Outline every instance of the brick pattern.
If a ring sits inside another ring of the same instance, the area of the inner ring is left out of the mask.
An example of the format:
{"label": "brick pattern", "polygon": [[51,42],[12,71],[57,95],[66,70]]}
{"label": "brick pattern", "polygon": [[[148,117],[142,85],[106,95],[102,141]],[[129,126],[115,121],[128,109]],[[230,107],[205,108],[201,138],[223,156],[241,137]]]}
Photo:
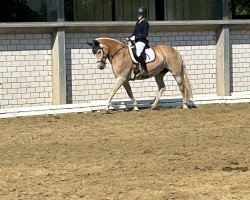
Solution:
{"label": "brick pattern", "polygon": [[[122,41],[131,34],[129,33],[110,34],[80,33],[66,33],[66,52],[67,74],[67,101],[70,103],[80,103],[95,100],[106,100],[111,89],[115,81],[110,64],[102,71],[96,68],[96,60],[86,42],[99,37],[110,37]],[[216,93],[215,79],[216,65],[216,43],[215,32],[204,31],[202,32],[184,32],[152,33],[149,35],[150,45],[152,46],[160,44],[165,44],[174,46],[180,53],[184,59],[192,86],[194,94],[201,94]],[[131,83],[132,90],[136,98],[154,97],[158,89],[154,77],[145,81],[136,81]],[[176,82],[169,72],[165,77],[166,91],[163,96],[175,96],[181,94],[179,90]],[[121,88],[114,97],[115,99],[124,98],[129,98],[123,88]]]}
{"label": "brick pattern", "polygon": [[26,106],[31,106],[50,105],[52,101],[52,87],[51,64],[51,34],[8,34],[6,35],[0,35],[0,108],[4,108]]}
{"label": "brick pattern", "polygon": [[250,91],[250,30],[238,30],[236,31],[231,31],[230,36],[230,49],[232,57],[230,62],[231,68],[231,84],[232,86],[231,91],[234,92]]}
{"label": "brick pattern", "polygon": [[[52,105],[51,47],[51,34],[2,34],[0,37],[0,108],[28,106]],[[92,33],[66,33],[66,53],[67,75],[67,103],[81,103],[98,100],[107,100],[110,91],[115,81],[110,64],[102,71],[96,68],[96,60],[86,42],[99,37],[110,37],[122,41],[131,34],[129,33],[104,33],[100,34]],[[184,59],[192,86],[194,94],[216,94],[216,39],[215,32],[210,31],[197,32],[166,32],[150,33],[149,38],[151,46],[162,44],[171,45],[177,49]],[[230,31],[231,79],[232,86],[231,91],[235,92],[250,91],[250,30]],[[153,98],[158,89],[153,77],[145,81],[139,81],[131,82],[132,89],[136,98]],[[175,96],[180,94],[177,83],[169,72],[165,77],[166,91],[163,96]],[[113,99],[129,98],[122,87]]]}

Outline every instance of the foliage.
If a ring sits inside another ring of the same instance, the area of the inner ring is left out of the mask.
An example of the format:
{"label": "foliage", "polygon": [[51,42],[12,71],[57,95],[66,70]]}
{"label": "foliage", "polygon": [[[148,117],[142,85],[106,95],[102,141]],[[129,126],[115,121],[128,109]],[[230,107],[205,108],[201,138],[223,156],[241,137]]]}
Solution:
{"label": "foliage", "polygon": [[248,0],[234,0],[236,5],[235,6],[235,13],[238,15],[250,15],[250,1]]}

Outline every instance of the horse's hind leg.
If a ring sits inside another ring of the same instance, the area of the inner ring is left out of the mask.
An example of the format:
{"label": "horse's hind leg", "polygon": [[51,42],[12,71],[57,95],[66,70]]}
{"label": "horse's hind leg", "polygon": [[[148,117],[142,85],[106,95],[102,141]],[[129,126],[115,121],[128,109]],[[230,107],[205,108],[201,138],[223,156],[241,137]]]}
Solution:
{"label": "horse's hind leg", "polygon": [[158,86],[158,91],[155,97],[153,104],[151,105],[151,109],[156,109],[158,104],[159,100],[163,93],[166,89],[165,85],[164,80],[163,81],[165,74],[169,71],[166,69],[157,75],[155,77],[156,82]]}
{"label": "horse's hind leg", "polygon": [[183,102],[183,106],[184,110],[186,108],[188,108],[188,100],[186,99],[185,88],[183,76],[180,74],[184,72],[182,72],[175,75],[173,75],[175,79],[176,80],[180,90],[182,94]]}
{"label": "horse's hind leg", "polygon": [[135,111],[138,111],[139,110],[137,106],[137,103],[133,95],[131,87],[129,83],[130,82],[125,82],[123,85],[127,93],[131,100]]}

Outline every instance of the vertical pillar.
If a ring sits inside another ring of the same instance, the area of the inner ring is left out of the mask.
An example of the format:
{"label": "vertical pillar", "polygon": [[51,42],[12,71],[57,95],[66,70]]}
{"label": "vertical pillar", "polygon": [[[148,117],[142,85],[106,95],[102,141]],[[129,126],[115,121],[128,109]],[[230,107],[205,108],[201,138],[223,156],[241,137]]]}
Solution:
{"label": "vertical pillar", "polygon": [[53,104],[66,104],[66,69],[65,48],[65,32],[63,28],[58,28],[57,32],[54,33],[52,37],[52,85],[53,83],[52,92],[53,96],[52,101]]}
{"label": "vertical pillar", "polygon": [[217,36],[216,53],[216,87],[217,95],[220,96],[230,96],[230,72],[229,43],[229,27],[223,25],[217,32]]}

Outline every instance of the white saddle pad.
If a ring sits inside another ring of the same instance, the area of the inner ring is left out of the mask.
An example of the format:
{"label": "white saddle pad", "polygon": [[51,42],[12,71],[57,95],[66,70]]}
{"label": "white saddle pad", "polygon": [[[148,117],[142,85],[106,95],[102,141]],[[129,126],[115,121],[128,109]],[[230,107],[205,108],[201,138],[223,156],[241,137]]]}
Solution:
{"label": "white saddle pad", "polygon": [[[144,62],[148,63],[151,62],[155,60],[155,53],[154,51],[151,47],[145,50],[146,56],[146,61]],[[134,57],[132,49],[136,47],[132,45],[130,41],[128,45],[130,55],[133,62],[137,64],[138,62]]]}

